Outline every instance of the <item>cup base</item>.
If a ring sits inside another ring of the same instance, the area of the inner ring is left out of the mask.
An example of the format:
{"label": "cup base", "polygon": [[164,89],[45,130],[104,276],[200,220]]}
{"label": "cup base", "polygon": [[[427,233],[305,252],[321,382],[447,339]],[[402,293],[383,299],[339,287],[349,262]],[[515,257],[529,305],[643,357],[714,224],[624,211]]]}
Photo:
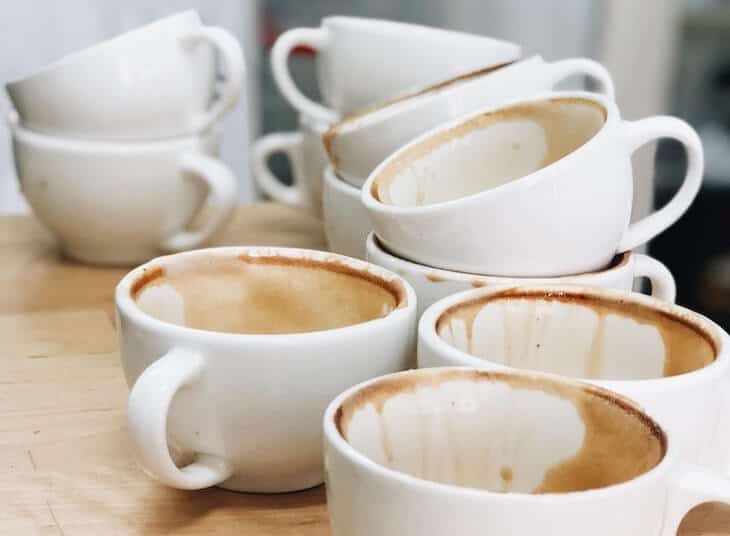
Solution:
{"label": "cup base", "polygon": [[86,264],[109,266],[133,266],[138,265],[163,254],[160,250],[146,247],[140,248],[132,248],[118,247],[114,245],[96,246],[82,246],[63,244],[61,246],[61,254],[68,259]]}
{"label": "cup base", "polygon": [[266,480],[259,482],[251,482],[250,478],[235,476],[216,486],[229,491],[243,493],[275,494],[302,491],[316,487],[324,483],[324,472],[320,469],[304,477]]}

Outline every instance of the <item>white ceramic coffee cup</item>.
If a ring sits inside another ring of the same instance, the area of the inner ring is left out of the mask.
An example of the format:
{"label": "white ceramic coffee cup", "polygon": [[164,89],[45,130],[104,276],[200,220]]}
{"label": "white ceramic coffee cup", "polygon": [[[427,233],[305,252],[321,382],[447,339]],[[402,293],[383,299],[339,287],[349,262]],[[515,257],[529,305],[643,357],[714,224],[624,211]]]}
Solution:
{"label": "white ceramic coffee cup", "polygon": [[481,289],[460,293],[443,299],[427,309],[420,320],[418,357],[419,367],[472,366],[490,370],[525,369],[559,374],[585,380],[633,399],[672,433],[685,461],[701,464],[728,475],[730,471],[730,373],[729,336],[717,325],[693,311],[640,294],[610,289],[564,286],[528,286],[503,289]]}
{"label": "white ceramic coffee cup", "polygon": [[585,75],[596,81],[608,99],[613,100],[614,90],[611,76],[601,64],[586,58],[574,58],[553,62],[546,62],[538,55],[526,59],[493,67],[464,77],[458,77],[412,95],[397,99],[380,107],[346,117],[325,133],[325,142],[330,160],[341,177],[359,187],[375,168],[392,153],[424,132],[480,108],[495,107],[506,102],[551,90],[562,81],[573,76]]}
{"label": "white ceramic coffee cup", "polygon": [[[317,214],[322,213],[322,178],[327,159],[321,137],[328,125],[300,114],[300,131],[270,133],[257,140],[252,147],[252,166],[255,180],[264,193],[275,201],[291,205],[308,207]],[[293,183],[287,186],[273,174],[268,164],[269,158],[276,154],[283,154],[289,159]]]}
{"label": "white ceramic coffee cup", "polygon": [[[494,109],[484,110],[427,133],[397,151],[375,169],[362,189],[363,201],[371,219],[374,231],[388,249],[411,261],[445,269],[485,274],[530,277],[558,276],[598,270],[609,264],[616,253],[633,249],[670,227],[689,207],[700,188],[703,170],[703,153],[700,139],[689,124],[675,117],[658,116],[636,121],[622,121],[615,103],[598,94],[582,92],[547,93]],[[680,189],[663,208],[629,225],[633,195],[632,152],[647,143],[665,136],[679,140],[687,151],[688,169]]]}
{"label": "white ceramic coffee cup", "polygon": [[[237,203],[238,179],[217,157],[221,132],[215,129],[201,135],[153,142],[96,142],[47,136],[23,128],[11,119],[10,124],[17,175],[22,192],[37,216],[56,236],[65,255],[88,263],[128,265],[146,261],[166,251],[178,251],[195,247],[203,243],[228,221]],[[200,217],[196,217],[205,204],[207,208]],[[189,227],[195,218],[196,227]]]}
{"label": "white ceramic coffee cup", "polygon": [[602,270],[569,276],[549,278],[515,278],[472,274],[438,269],[414,263],[399,257],[386,250],[374,234],[370,232],[366,241],[366,260],[398,274],[411,284],[417,294],[419,317],[430,305],[447,296],[474,288],[541,284],[560,285],[569,284],[631,290],[636,279],[647,278],[651,284],[651,295],[659,299],[673,303],[676,297],[676,284],[670,271],[659,261],[647,255],[631,252],[625,252],[616,256],[609,266]]}
{"label": "white ceramic coffee cup", "polygon": [[[241,47],[234,36],[221,28],[203,26],[197,12],[190,10],[165,18],[63,58],[25,78],[6,84],[6,90],[25,127],[42,132],[68,137],[125,140],[144,140],[194,134],[207,129],[238,101],[243,81],[245,64]],[[215,59],[210,46],[218,52],[227,79],[216,88]]]}
{"label": "white ceramic coffee cup", "polygon": [[[411,366],[415,347],[415,294],[401,278],[374,265],[326,252],[282,248],[238,247],[194,251],[156,259],[125,275],[116,290],[121,359],[129,388],[128,427],[140,465],[161,482],[181,489],[196,489],[216,485],[232,490],[254,492],[285,492],[311,487],[323,482],[321,419],[326,406],[338,393],[358,382]],[[179,468],[170,451],[191,462]]]}
{"label": "white ceramic coffee cup", "polygon": [[333,536],[441,536],[449,533],[461,536],[508,535],[581,536],[674,536],[683,518],[693,507],[708,501],[730,502],[730,481],[682,461],[677,441],[637,405],[609,391],[555,376],[525,373],[486,372],[468,368],[441,368],[392,374],[354,387],[337,397],[327,409],[324,421],[328,505]]}
{"label": "white ceramic coffee cup", "polygon": [[366,254],[365,245],[366,239],[372,228],[370,223],[368,214],[362,203],[359,189],[346,182],[336,175],[331,165],[327,165],[323,175],[323,215],[325,235],[329,249],[334,252],[357,258],[364,259]]}
{"label": "white ceramic coffee cup", "polygon": [[[341,114],[355,111],[402,94],[424,88],[439,82],[493,65],[515,60],[521,55],[520,47],[512,43],[470,34],[385,20],[337,16],[323,18],[320,28],[299,28],[287,31],[279,37],[271,51],[271,66],[274,78],[283,95],[298,112],[329,121],[336,120]],[[295,84],[287,67],[287,59],[292,50],[300,46],[307,46],[317,51],[317,74],[324,105],[315,102],[301,92]]]}

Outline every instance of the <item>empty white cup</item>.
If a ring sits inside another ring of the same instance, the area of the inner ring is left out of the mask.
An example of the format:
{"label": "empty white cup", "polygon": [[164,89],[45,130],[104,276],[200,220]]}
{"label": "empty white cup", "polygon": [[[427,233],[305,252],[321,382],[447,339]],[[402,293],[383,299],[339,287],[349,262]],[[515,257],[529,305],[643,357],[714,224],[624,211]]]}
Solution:
{"label": "empty white cup", "polygon": [[466,368],[441,368],[396,373],[355,386],[336,398],[327,409],[324,420],[327,497],[332,536],[641,536],[676,536],[681,520],[697,505],[711,501],[730,502],[730,480],[683,461],[680,442],[638,404],[606,390],[556,376],[521,372],[489,372]]}
{"label": "empty white cup", "polygon": [[[238,101],[243,81],[245,64],[241,48],[235,36],[220,28],[203,26],[196,11],[186,11],[152,23],[91,47],[64,57],[29,76],[6,84],[8,94],[25,127],[42,132],[68,137],[119,140],[143,140],[193,134],[207,129]],[[226,80],[216,88],[215,58],[210,45],[219,53]]]}
{"label": "empty white cup", "polygon": [[318,485],[324,480],[321,421],[326,405],[340,392],[361,381],[412,366],[415,347],[415,295],[405,281],[380,267],[326,252],[287,248],[233,247],[193,251],[159,258],[133,270],[116,287],[121,359],[129,389],[128,428],[138,460],[147,472],[167,485],[183,489],[196,489],[217,485],[233,490],[264,493],[293,491]]}
{"label": "empty white cup", "polygon": [[[668,228],[689,208],[701,185],[704,164],[702,144],[694,128],[676,117],[656,116],[637,121],[622,120],[615,103],[602,95],[585,92],[549,93],[484,110],[430,131],[400,149],[375,169],[361,191],[376,235],[390,251],[417,263],[450,270],[482,274],[527,277],[549,277],[595,271],[607,266],[617,253],[634,249]],[[687,152],[688,169],[678,192],[664,207],[631,224],[634,181],[630,155],[642,145],[667,136],[682,142]]]}
{"label": "empty white cup", "polygon": [[[299,28],[287,31],[279,37],[271,52],[271,66],[275,81],[285,98],[301,113],[327,121],[336,120],[341,114],[355,111],[402,94],[424,88],[439,82],[493,65],[515,60],[520,56],[520,47],[512,43],[481,36],[429,27],[375,19],[336,16],[323,18],[320,28]],[[308,46],[317,51],[317,74],[324,105],[315,102],[300,91],[293,80],[287,66],[287,59],[292,50],[300,46]]]}
{"label": "empty white cup", "polygon": [[[10,122],[16,169],[22,192],[37,216],[56,236],[65,255],[83,262],[122,265],[137,264],[167,251],[180,251],[201,245],[229,219],[237,202],[238,181],[235,175],[217,158],[220,134],[216,130],[196,136],[152,142],[95,142],[47,136],[19,127],[17,122]],[[193,229],[189,226],[205,205],[205,209]]]}

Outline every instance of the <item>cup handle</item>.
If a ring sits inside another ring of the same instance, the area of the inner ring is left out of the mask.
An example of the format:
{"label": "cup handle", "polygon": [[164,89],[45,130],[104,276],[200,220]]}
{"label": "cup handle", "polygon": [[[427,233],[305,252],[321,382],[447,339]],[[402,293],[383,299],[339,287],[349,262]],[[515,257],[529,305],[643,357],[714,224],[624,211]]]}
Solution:
{"label": "cup handle", "polygon": [[[295,164],[298,158],[303,138],[299,132],[288,132],[286,133],[274,133],[266,135],[255,142],[252,147],[252,163],[255,180],[265,194],[276,201],[292,205],[301,205],[305,203]],[[286,155],[292,165],[293,184],[289,186],[283,184],[271,171],[268,165],[268,159],[275,153],[282,153]]]}
{"label": "cup handle", "polygon": [[638,253],[632,253],[635,265],[634,278],[647,277],[651,284],[651,296],[670,303],[674,303],[676,299],[676,284],[673,275],[665,265],[659,261],[646,255]]}
{"label": "cup handle", "polygon": [[235,106],[240,97],[245,74],[245,62],[243,52],[237,38],[229,32],[219,27],[205,27],[181,37],[182,42],[194,45],[202,41],[208,41],[219,53],[226,77],[219,89],[218,98],[205,114],[198,121],[194,131],[198,132],[206,129],[216,122],[222,115]]}
{"label": "cup handle", "polygon": [[574,75],[582,75],[590,77],[599,83],[600,87],[600,92],[612,101],[615,99],[615,91],[612,78],[608,70],[599,62],[586,58],[570,58],[548,64],[552,78],[552,86],[556,85],[560,82]]}
{"label": "cup handle", "polygon": [[161,245],[162,250],[173,251],[180,251],[196,247],[209,238],[225,223],[229,220],[236,205],[238,181],[234,174],[223,164],[218,160],[202,154],[194,153],[189,153],[182,156],[180,163],[181,171],[206,182],[209,189],[209,197],[216,203],[213,212],[200,228],[192,231],[183,230],[165,239]]}
{"label": "cup handle", "polygon": [[665,518],[662,536],[675,536],[682,521],[689,511],[701,504],[708,502],[715,502],[730,503],[730,480],[722,476],[717,476],[705,469],[694,466],[687,466],[682,468],[671,484],[665,514]]}
{"label": "cup handle", "polygon": [[305,45],[318,51],[327,44],[327,35],[326,30],[319,28],[297,28],[286,32],[277,39],[271,51],[271,67],[274,78],[281,92],[294,108],[300,112],[314,118],[331,123],[335,122],[340,117],[338,113],[315,102],[303,94],[295,84],[288,69],[287,61],[292,50],[298,46]]}
{"label": "cup handle", "polygon": [[666,137],[678,140],[685,146],[687,157],[687,169],[684,180],[679,190],[669,202],[659,210],[640,220],[629,225],[618,246],[618,251],[627,251],[645,243],[671,226],[683,215],[693,202],[701,186],[704,169],[704,155],[701,141],[695,130],[686,122],[675,117],[665,116],[657,116],[633,122],[624,121],[623,126],[629,151],[633,152],[644,144],[654,140]]}
{"label": "cup handle", "polygon": [[167,438],[167,421],[170,405],[176,393],[181,389],[187,387],[193,388],[203,375],[205,368],[205,361],[201,356],[194,352],[180,348],[173,348],[145,369],[135,383],[131,391],[128,404],[128,430],[136,451],[138,461],[147,472],[163,483],[176,488],[189,490],[206,488],[225,481],[233,472],[232,467],[223,459],[212,454],[198,453],[195,462],[182,468],[178,468],[170,456]]}

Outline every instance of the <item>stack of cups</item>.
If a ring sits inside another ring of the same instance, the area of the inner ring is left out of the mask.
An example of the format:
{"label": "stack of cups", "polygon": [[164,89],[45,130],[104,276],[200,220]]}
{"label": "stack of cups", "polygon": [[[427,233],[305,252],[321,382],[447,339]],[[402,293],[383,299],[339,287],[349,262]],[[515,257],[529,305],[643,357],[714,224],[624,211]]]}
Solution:
{"label": "stack of cups", "polygon": [[[15,110],[9,117],[17,173],[23,193],[41,221],[57,236],[65,255],[84,262],[107,264],[136,264],[165,252],[188,249],[203,243],[230,218],[237,199],[238,182],[233,173],[217,159],[220,139],[220,119],[238,102],[244,75],[243,53],[235,37],[220,28],[203,26],[197,12],[187,11],[166,18],[68,56],[23,79],[8,83],[6,88]],[[216,51],[226,76],[222,83],[216,84]]]}
{"label": "stack of cups", "polygon": [[[669,301],[674,301],[674,283],[669,272],[658,261],[630,252],[671,226],[690,206],[700,187],[703,169],[703,150],[696,132],[686,123],[674,117],[653,117],[634,122],[622,120],[616,105],[607,95],[583,92],[548,92],[493,108],[484,109],[433,130],[412,141],[384,160],[364,183],[361,196],[375,233],[368,240],[368,259],[400,273],[417,288],[421,311],[443,296],[465,288],[495,284],[576,283],[630,289],[636,276],[648,276],[652,281],[654,294]],[[632,153],[642,145],[664,137],[676,139],[685,146],[689,165],[680,190],[665,207],[631,224],[633,192]]]}
{"label": "stack of cups", "polygon": [[[373,106],[425,88],[450,78],[463,76],[482,68],[516,60],[520,54],[520,47],[512,43],[453,31],[383,20],[336,16],[324,18],[319,28],[297,28],[282,34],[272,48],[271,65],[274,78],[282,94],[299,114],[299,130],[294,132],[276,132],[261,138],[252,148],[254,175],[261,189],[275,201],[307,207],[319,216],[322,212],[323,176],[327,159],[321,136],[344,116],[361,113]],[[316,52],[316,66],[319,89],[324,102],[319,104],[303,94],[294,82],[287,66],[288,56],[299,47],[308,47]],[[292,172],[292,185],[286,185],[273,174],[268,166],[268,159],[279,152],[288,158]],[[340,251],[349,255],[353,251]],[[437,49],[441,54],[432,54]]]}
{"label": "stack of cups", "polygon": [[488,65],[477,71],[442,81],[433,86],[404,96],[363,113],[346,117],[325,133],[325,144],[332,167],[325,172],[324,180],[325,225],[331,250],[364,259],[366,238],[371,228],[367,213],[360,199],[360,190],[369,175],[385,158],[410,141],[429,130],[479,109],[498,106],[513,99],[524,98],[542,92],[549,91],[566,79],[579,75],[589,76],[606,96],[613,99],[613,85],[610,75],[601,64],[586,58],[572,58],[550,63],[537,56],[495,65]]}

